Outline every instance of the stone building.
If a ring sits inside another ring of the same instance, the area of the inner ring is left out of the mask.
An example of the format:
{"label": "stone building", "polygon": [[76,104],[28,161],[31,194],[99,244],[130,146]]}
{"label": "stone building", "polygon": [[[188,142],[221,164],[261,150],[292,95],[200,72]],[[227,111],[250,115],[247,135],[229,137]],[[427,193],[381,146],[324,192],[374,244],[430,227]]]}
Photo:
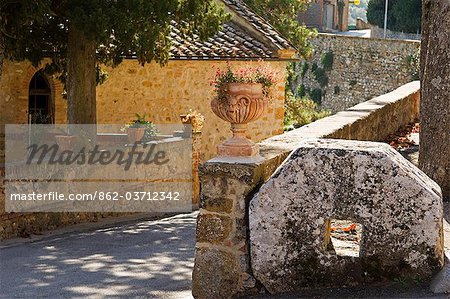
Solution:
{"label": "stone building", "polygon": [[[171,35],[173,43],[168,64],[164,66],[152,62],[142,67],[134,57],[128,57],[116,68],[103,67],[110,75],[105,83],[97,87],[97,123],[102,124],[124,124],[134,119],[136,113],[147,115],[149,120],[157,124],[181,123],[180,114],[184,114],[191,109],[196,110],[205,116],[205,124],[203,128],[200,147],[201,161],[206,161],[217,154],[216,146],[231,136],[230,125],[216,116],[209,107],[215,91],[210,84],[217,68],[225,68],[228,61],[237,66],[256,64],[259,59],[265,60],[273,70],[285,75],[287,63],[294,59],[295,53],[293,46],[260,17],[251,12],[247,6],[240,1],[234,0],[223,0],[226,10],[232,15],[232,19],[224,25],[222,30],[213,37],[203,42],[195,38],[183,38],[175,25]],[[0,82],[0,239],[52,229],[59,226],[82,222],[93,221],[101,217],[112,216],[117,214],[83,213],[6,213],[4,209],[5,196],[4,191],[4,124],[46,123],[65,124],[67,117],[67,103],[63,96],[63,84],[41,71],[46,62],[35,68],[28,61],[18,62],[7,61],[4,65],[3,72]],[[271,102],[263,117],[249,126],[248,137],[257,142],[283,132],[283,126],[285,89],[283,81],[274,86]]]}
{"label": "stone building", "polygon": [[312,0],[306,12],[301,12],[298,18],[300,22],[311,28],[316,28],[320,32],[347,31],[348,29],[349,7],[349,0]]}
{"label": "stone building", "polygon": [[[229,125],[213,114],[210,108],[210,102],[214,94],[210,82],[217,68],[223,68],[228,60],[238,65],[253,64],[259,59],[267,60],[272,68],[284,74],[287,62],[294,59],[295,51],[293,46],[260,17],[251,12],[249,8],[239,0],[223,0],[226,9],[233,17],[218,34],[203,43],[196,38],[183,38],[175,25],[171,35],[173,43],[168,64],[164,67],[152,62],[142,67],[134,57],[128,57],[116,68],[104,68],[109,74],[108,80],[97,88],[97,121],[101,124],[124,124],[134,119],[135,113],[148,115],[149,120],[156,124],[180,123],[179,115],[187,112],[191,109],[196,110],[205,115],[206,121],[202,136],[202,160],[207,160],[216,154],[216,146],[231,135]],[[0,81],[0,125],[2,134],[5,124],[22,124],[31,122],[58,123],[66,123],[67,101],[62,97],[63,87],[60,82],[42,73],[41,69],[45,63],[35,69],[29,62],[13,62],[9,61],[4,64],[3,74]],[[273,135],[282,133],[284,112],[284,82],[280,82],[274,89],[273,100],[265,114],[261,119],[250,125],[248,132],[253,140],[260,141]],[[0,163],[3,162],[3,140],[0,140]]]}

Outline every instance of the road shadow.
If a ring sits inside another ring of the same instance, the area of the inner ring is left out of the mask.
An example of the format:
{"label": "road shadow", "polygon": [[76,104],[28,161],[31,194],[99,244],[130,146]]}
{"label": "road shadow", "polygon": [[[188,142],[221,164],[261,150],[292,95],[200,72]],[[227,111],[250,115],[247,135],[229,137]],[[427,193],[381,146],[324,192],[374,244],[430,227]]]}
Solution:
{"label": "road shadow", "polygon": [[194,258],[196,213],[191,213],[154,221],[140,221],[136,223],[119,225],[87,232],[66,234],[31,243],[27,243],[0,249],[0,298],[117,298],[132,297],[155,298],[179,298],[181,294],[190,294],[191,286],[191,276]]}

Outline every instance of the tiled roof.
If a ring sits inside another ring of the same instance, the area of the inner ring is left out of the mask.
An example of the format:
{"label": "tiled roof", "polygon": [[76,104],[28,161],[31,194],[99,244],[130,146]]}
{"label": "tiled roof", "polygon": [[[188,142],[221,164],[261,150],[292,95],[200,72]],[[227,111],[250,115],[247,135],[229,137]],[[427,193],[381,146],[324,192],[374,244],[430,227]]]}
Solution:
{"label": "tiled roof", "polygon": [[[173,22],[171,37],[173,45],[171,51],[170,59],[256,59],[260,58],[265,59],[278,59],[278,50],[289,49],[294,49],[292,45],[277,32],[264,20],[255,14],[243,3],[239,0],[222,0],[228,7],[231,10],[245,21],[246,25],[253,29],[251,30],[245,28],[236,21],[235,17],[227,23],[223,25],[223,29],[214,36],[202,42],[197,36],[191,37],[183,37],[177,28],[177,24]],[[258,32],[259,36],[252,31]]]}
{"label": "tiled roof", "polygon": [[249,22],[257,30],[263,33],[275,45],[280,49],[292,49],[293,47],[289,42],[268,23],[264,19],[252,12],[250,8],[244,3],[240,0],[222,0],[225,4],[238,14]]}

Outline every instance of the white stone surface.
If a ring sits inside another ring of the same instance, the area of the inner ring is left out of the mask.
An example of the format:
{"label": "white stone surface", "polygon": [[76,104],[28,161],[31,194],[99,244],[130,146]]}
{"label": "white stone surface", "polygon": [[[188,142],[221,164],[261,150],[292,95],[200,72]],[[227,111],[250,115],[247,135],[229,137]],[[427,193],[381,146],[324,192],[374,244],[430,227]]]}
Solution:
{"label": "white stone surface", "polygon": [[[249,216],[252,267],[255,277],[272,293],[277,293],[297,291],[305,287],[321,285],[340,286],[362,283],[383,279],[392,279],[400,277],[430,279],[433,272],[443,266],[443,233],[442,220],[443,208],[439,186],[389,146],[381,143],[338,140],[313,139],[302,142],[298,147],[263,186],[251,201]],[[363,225],[360,258],[339,256],[327,246],[329,238],[329,219],[351,220]]]}

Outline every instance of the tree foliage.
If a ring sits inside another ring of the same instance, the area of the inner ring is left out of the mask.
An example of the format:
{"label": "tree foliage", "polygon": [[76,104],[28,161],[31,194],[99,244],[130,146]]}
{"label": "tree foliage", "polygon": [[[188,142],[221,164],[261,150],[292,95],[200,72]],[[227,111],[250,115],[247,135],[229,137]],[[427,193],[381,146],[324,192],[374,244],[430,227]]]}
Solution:
{"label": "tree foliage", "polygon": [[167,0],[161,1],[135,0],[0,0],[0,43],[2,47],[0,54],[4,53],[5,58],[12,60],[30,60],[36,67],[46,56],[53,61],[46,66],[46,72],[60,74],[61,81],[65,82],[67,73],[66,87],[68,96],[68,121],[75,123],[96,123],[95,74],[99,74],[98,67],[101,63],[114,66],[118,65],[125,55],[132,55],[142,64],[154,61],[164,64],[169,58],[171,26],[175,23],[183,35],[197,35],[202,39],[215,34],[228,17],[223,8],[218,6],[214,0]]}
{"label": "tree foliage", "polygon": [[271,24],[298,49],[299,55],[306,57],[311,54],[312,50],[311,38],[315,36],[315,32],[308,29],[304,26],[300,25],[297,19],[298,12],[306,9],[310,1],[306,0],[243,0],[248,5],[258,14],[266,19]]}
{"label": "tree foliage", "polygon": [[[389,0],[388,15],[388,19],[387,26],[389,30],[412,33],[417,33],[421,28],[421,19],[422,9],[421,0]],[[380,27],[384,27],[385,4],[386,0],[370,0],[368,4],[367,15],[367,19],[369,23],[376,25]]]}
{"label": "tree foliage", "polygon": [[21,0],[11,1],[3,0],[0,6],[0,29],[5,35],[4,51],[7,58],[14,60],[20,60],[29,59],[35,66],[45,57],[51,57],[55,63],[53,67],[60,71],[64,70],[64,60],[67,56],[68,28],[73,25],[90,40],[95,42],[97,50],[97,61],[101,63],[118,65],[126,54],[135,56],[142,65],[153,60],[163,63],[167,61],[171,44],[169,39],[171,22],[176,21],[179,29],[185,34],[191,35],[195,32],[203,39],[217,32],[226,17],[224,10],[216,5],[213,0],[176,0],[154,1],[130,0],[125,1],[105,0],[92,0],[88,1],[80,0],[42,0],[38,1],[28,0]]}

